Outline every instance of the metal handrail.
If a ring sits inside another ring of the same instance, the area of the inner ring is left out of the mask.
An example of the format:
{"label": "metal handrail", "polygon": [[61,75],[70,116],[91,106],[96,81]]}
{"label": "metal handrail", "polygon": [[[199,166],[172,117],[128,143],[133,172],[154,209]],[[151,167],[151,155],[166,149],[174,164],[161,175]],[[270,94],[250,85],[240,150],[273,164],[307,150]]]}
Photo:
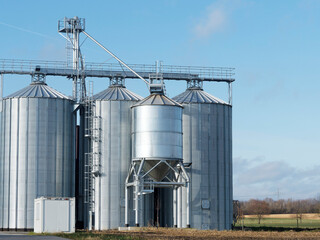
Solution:
{"label": "metal handrail", "polygon": [[[227,79],[233,78],[235,69],[226,67],[212,67],[190,66],[164,65],[162,65],[162,73],[167,73],[194,74],[201,78],[206,78],[219,77]],[[51,61],[31,60],[9,59],[0,59],[0,71],[12,72],[17,71],[34,71],[36,66],[40,66],[41,68],[60,69],[73,69],[67,62],[63,61]],[[97,63],[89,62],[85,64],[85,70],[117,71],[124,71],[118,63]],[[156,72],[156,64],[127,64],[133,69],[137,72],[149,72],[151,73]]]}

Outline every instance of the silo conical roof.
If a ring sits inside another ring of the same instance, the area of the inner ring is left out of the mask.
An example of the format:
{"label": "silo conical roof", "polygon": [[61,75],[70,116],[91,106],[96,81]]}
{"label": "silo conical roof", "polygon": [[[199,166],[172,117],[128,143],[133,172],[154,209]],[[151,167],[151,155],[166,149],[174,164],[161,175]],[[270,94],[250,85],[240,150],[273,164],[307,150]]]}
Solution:
{"label": "silo conical roof", "polygon": [[174,100],[180,103],[209,103],[224,104],[228,105],[229,104],[220,99],[215,97],[204,91],[200,88],[189,88],[189,89],[173,98],[173,100]]}
{"label": "silo conical roof", "polygon": [[118,85],[118,86],[113,85],[113,86],[108,87],[107,89],[100,92],[93,96],[93,97],[95,100],[114,101],[138,101],[142,99],[142,97],[130,91],[123,86]]}
{"label": "silo conical roof", "polygon": [[28,86],[14,93],[9,95],[4,98],[52,98],[63,99],[67,99],[71,100],[71,98],[67,96],[48,86],[46,83],[42,82],[33,82]]}
{"label": "silo conical roof", "polygon": [[177,106],[182,107],[179,103],[169,98],[162,94],[152,94],[150,95],[139,102],[132,107],[146,105],[166,105]]}

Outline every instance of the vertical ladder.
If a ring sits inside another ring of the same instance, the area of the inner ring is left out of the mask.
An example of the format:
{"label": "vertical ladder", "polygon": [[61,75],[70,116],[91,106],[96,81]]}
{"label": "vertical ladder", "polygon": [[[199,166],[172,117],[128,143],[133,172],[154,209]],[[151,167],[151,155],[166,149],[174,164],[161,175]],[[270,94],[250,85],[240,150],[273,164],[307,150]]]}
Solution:
{"label": "vertical ladder", "polygon": [[94,181],[91,173],[92,171],[92,165],[93,159],[92,161],[91,144],[91,135],[92,121],[91,121],[93,109],[92,94],[93,94],[92,89],[92,84],[93,83],[89,82],[89,89],[91,89],[87,92],[87,96],[84,103],[85,113],[85,136],[87,139],[88,144],[87,149],[88,152],[85,153],[85,203],[88,204],[88,210],[92,212],[93,198],[93,189],[94,191],[93,181]]}
{"label": "vertical ladder", "polygon": [[73,46],[72,41],[73,43],[73,37],[71,33],[70,35],[67,31],[66,35],[67,33],[69,40],[66,41],[66,62],[67,66],[66,66],[67,68],[72,67],[73,67]]}
{"label": "vertical ladder", "polygon": [[88,204],[88,212],[94,212],[95,206],[94,207],[95,201],[94,197],[95,189],[95,179],[100,175],[101,137],[101,118],[97,117],[95,113],[95,103],[93,97],[93,81],[88,81],[87,95],[84,102],[85,112],[85,137],[88,138],[88,151],[85,155],[85,203]]}
{"label": "vertical ladder", "polygon": [[88,125],[87,126],[86,132],[86,136],[90,138],[89,152],[91,156],[91,173],[92,173],[94,177],[96,177],[100,175],[100,168],[101,162],[100,164],[101,148],[101,117],[96,115],[95,106],[95,102],[93,98],[93,82],[91,81],[87,84],[89,84],[88,91],[88,95],[86,98],[86,107],[87,111],[86,116]]}

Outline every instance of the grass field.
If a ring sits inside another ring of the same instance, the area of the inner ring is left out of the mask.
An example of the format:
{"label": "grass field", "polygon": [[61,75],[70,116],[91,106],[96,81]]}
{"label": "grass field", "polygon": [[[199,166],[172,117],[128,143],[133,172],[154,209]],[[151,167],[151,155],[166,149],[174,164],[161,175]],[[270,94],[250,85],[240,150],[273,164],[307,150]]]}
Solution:
{"label": "grass field", "polygon": [[[301,224],[299,219],[297,227],[297,220],[295,219],[289,219],[269,218],[261,219],[261,223],[259,225],[258,223],[258,219],[256,218],[246,218],[243,225],[247,227],[275,227],[296,228],[320,228],[320,220],[304,219],[302,219]],[[236,226],[242,226],[242,221],[236,224]]]}
{"label": "grass field", "polygon": [[255,216],[246,215],[243,222],[241,221],[240,221],[235,225],[239,227],[243,225],[246,227],[274,227],[295,228],[320,228],[320,218],[319,214],[306,214],[302,215],[302,220],[298,219],[298,226],[296,216],[295,214],[276,214],[274,215],[265,215],[261,220],[260,224],[258,224],[258,218]]}

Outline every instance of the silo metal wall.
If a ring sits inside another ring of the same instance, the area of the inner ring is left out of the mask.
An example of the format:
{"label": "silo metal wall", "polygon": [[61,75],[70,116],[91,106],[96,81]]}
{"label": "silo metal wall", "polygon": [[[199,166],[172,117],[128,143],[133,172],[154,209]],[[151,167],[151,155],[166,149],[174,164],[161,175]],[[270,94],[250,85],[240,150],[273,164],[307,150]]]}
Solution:
{"label": "silo metal wall", "polygon": [[156,159],[160,158],[171,159],[182,159],[182,108],[177,106],[165,105],[140,105],[133,107],[133,128],[132,132],[133,144],[132,146],[133,150],[133,158],[152,158]]}
{"label": "silo metal wall", "polygon": [[[95,229],[101,230],[117,228],[120,226],[124,226],[125,214],[125,181],[131,161],[131,106],[137,101],[128,101],[120,100],[116,101],[102,100],[96,100],[96,116],[101,118],[100,122],[101,130],[101,176],[96,178],[95,209]],[[132,198],[129,203],[132,205]],[[130,217],[134,217],[132,213]],[[131,222],[133,225],[133,218]]]}
{"label": "silo metal wall", "polygon": [[34,223],[34,199],[41,196],[52,197],[74,197],[74,131],[73,102],[67,99],[39,98],[8,98],[3,101],[3,110],[1,126],[0,186],[0,229],[33,229]]}
{"label": "silo metal wall", "polygon": [[[191,168],[188,171],[191,181],[191,227],[199,229],[215,229],[222,230],[231,228],[232,220],[232,202],[233,198],[232,193],[232,107],[226,104],[204,103],[192,103],[188,104],[183,104],[183,153],[184,163],[192,162]],[[180,212],[178,216],[178,227],[186,227],[186,190],[180,189],[178,195],[178,208]],[[210,209],[202,209],[202,202],[208,200],[210,204]]]}

